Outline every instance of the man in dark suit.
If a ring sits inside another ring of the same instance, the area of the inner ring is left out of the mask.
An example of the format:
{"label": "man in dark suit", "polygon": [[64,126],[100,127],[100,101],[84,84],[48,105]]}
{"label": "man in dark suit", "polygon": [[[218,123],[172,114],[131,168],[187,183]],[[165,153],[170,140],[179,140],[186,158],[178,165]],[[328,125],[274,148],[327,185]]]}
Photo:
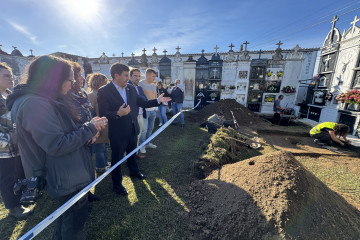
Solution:
{"label": "man in dark suit", "polygon": [[[137,119],[139,111],[139,107],[147,108],[157,106],[162,102],[166,102],[171,99],[161,96],[157,99],[146,101],[143,97],[139,96],[134,86],[127,84],[129,79],[129,67],[119,63],[114,63],[109,70],[113,81],[98,90],[98,103],[100,116],[106,116],[108,119],[110,145],[112,152],[112,166],[116,164],[119,160],[123,158],[125,152],[129,153],[135,149],[137,145],[137,137],[139,133],[139,127]],[[128,193],[126,189],[122,186],[121,164],[112,173],[113,188],[114,192],[120,195],[127,195]],[[131,176],[141,179],[145,179],[147,176],[139,171],[139,169],[135,159],[135,155],[132,155],[127,161],[127,165],[130,171]]]}

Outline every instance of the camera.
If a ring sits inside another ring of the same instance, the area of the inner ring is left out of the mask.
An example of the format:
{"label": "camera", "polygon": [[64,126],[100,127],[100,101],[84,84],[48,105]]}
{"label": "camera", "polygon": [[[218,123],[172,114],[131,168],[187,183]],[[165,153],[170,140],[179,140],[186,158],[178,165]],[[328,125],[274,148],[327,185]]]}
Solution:
{"label": "camera", "polygon": [[44,188],[45,184],[45,180],[41,177],[33,177],[30,179],[18,179],[18,180],[15,184],[13,190],[15,195],[20,195],[21,193],[20,203],[21,205],[26,206],[34,204],[41,195],[41,190]]}

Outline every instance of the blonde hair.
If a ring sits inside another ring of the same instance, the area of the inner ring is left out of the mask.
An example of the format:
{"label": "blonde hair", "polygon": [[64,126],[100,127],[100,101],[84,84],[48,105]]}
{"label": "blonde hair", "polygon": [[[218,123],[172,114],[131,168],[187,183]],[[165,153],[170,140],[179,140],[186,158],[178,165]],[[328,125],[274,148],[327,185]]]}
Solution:
{"label": "blonde hair", "polygon": [[90,75],[89,82],[89,87],[93,90],[97,91],[98,89],[104,85],[106,85],[109,81],[107,77],[104,74],[100,73],[94,73]]}

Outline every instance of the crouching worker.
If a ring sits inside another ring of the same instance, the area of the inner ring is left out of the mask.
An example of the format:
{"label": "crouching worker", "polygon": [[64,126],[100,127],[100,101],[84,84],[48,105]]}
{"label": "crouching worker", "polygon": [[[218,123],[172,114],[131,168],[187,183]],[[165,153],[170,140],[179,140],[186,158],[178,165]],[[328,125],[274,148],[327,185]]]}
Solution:
{"label": "crouching worker", "polygon": [[[46,181],[46,189],[50,196],[57,200],[62,205],[80,191],[91,182],[92,177],[89,170],[90,154],[87,144],[104,126],[107,122],[107,118],[93,118],[78,128],[72,119],[72,112],[65,103],[64,96],[70,89],[74,81],[74,74],[71,64],[66,60],[48,55],[34,58],[26,70],[22,80],[24,84],[19,84],[12,94],[8,96],[6,103],[8,108],[11,112],[12,121],[16,123],[16,132],[19,150],[26,178],[37,177],[44,177]],[[84,226],[88,213],[87,194],[76,203],[57,219],[52,239],[85,239]]]}
{"label": "crouching worker", "polygon": [[[346,137],[351,129],[346,125],[344,124],[339,124],[332,122],[323,122],[314,127],[310,130],[310,136],[314,138],[315,138],[314,142],[320,145],[332,145],[337,144],[341,146],[344,146],[350,142]],[[341,137],[345,140],[343,141],[339,139]]]}
{"label": "crouching worker", "polygon": [[199,126],[203,127],[207,127],[209,133],[214,133],[218,130],[217,129],[224,126],[225,127],[233,127],[234,125],[233,121],[231,120],[226,120],[222,112],[217,113],[219,114],[214,114],[208,118],[206,122],[203,123]]}

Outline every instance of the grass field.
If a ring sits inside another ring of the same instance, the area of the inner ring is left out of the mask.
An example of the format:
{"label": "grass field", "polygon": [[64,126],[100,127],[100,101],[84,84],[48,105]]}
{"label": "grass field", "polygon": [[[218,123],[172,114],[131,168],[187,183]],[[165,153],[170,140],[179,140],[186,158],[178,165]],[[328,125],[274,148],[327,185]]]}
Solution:
{"label": "grass field", "polygon": [[[123,166],[124,186],[130,191],[127,197],[115,195],[111,190],[112,188],[110,175],[92,191],[102,200],[91,204],[91,211],[86,225],[87,239],[188,239],[191,235],[188,224],[188,210],[195,211],[187,205],[185,196],[189,185],[195,178],[192,166],[204,152],[209,142],[211,135],[202,129],[196,124],[186,121],[185,129],[178,126],[170,126],[153,141],[158,147],[157,149],[147,149],[147,158],[137,161],[141,171],[147,174],[148,178],[143,181],[129,178],[127,166]],[[308,156],[301,157],[297,156],[298,160],[317,177],[332,189],[343,196],[360,209],[360,178],[358,174],[353,174],[345,165],[328,164],[331,160],[321,159]],[[26,220],[18,221],[9,216],[2,203],[0,205],[0,239],[17,239],[50,214],[57,208],[57,204],[45,194],[34,207],[34,214]],[[51,239],[52,229],[52,224],[42,232],[36,239]],[[269,147],[265,147],[259,152],[263,153],[274,150]],[[281,131],[287,127],[279,127]]]}
{"label": "grass field", "polygon": [[[185,129],[178,126],[170,126],[153,141],[158,147],[157,149],[147,149],[147,158],[137,161],[141,171],[147,174],[148,178],[144,181],[129,178],[127,166],[122,167],[124,178],[123,184],[129,190],[129,195],[125,197],[116,195],[112,192],[111,177],[109,176],[94,189],[95,194],[102,200],[91,204],[91,211],[86,225],[87,239],[179,239],[188,237],[186,216],[189,211],[183,198],[189,184],[195,179],[192,173],[192,164],[203,152],[203,146],[207,144],[210,136],[207,132],[200,129],[197,124],[186,123]],[[34,214],[25,221],[17,221],[13,218],[7,216],[8,212],[1,203],[0,208],[0,239],[16,239],[28,231],[57,208],[57,204],[45,194],[38,202],[34,208]],[[52,224],[35,239],[51,239],[53,225]]]}

